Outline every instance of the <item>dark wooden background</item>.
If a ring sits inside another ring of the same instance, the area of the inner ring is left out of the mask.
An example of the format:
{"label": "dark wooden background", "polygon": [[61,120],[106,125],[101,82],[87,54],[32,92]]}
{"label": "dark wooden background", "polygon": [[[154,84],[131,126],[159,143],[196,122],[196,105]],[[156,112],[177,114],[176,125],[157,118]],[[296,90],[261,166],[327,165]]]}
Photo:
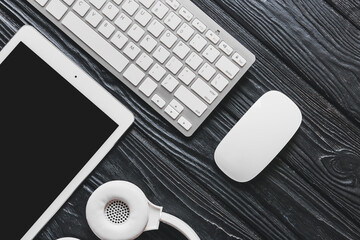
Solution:
{"label": "dark wooden background", "polygon": [[[24,0],[0,0],[0,49],[4,46],[20,27],[25,24],[32,25],[45,35],[65,53],[112,93],[136,115],[136,122],[89,177],[84,182],[38,236],[37,239],[54,239],[66,236],[76,237],[84,240],[96,239],[89,228],[85,218],[85,207],[88,197],[98,186],[107,181],[117,179],[128,180],[138,185],[155,204],[164,206],[164,210],[174,214],[189,223],[203,240],[222,239],[360,239],[360,0],[194,0],[195,3],[255,54],[258,59],[250,70],[191,138],[185,138],[86,53],[79,48]],[[249,183],[239,184],[229,179],[216,167],[213,157],[214,150],[223,137],[254,102],[267,91],[276,89],[285,93],[298,104],[303,113],[303,122],[297,134],[262,174]],[[159,231],[145,233],[138,239],[184,239],[178,232],[162,224]]]}

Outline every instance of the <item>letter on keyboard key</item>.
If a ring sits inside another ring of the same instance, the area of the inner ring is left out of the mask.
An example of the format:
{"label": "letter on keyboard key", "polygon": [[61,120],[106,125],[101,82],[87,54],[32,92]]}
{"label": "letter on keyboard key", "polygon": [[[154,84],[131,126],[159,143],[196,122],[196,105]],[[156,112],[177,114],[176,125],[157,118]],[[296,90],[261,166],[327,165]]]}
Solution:
{"label": "letter on keyboard key", "polygon": [[179,17],[173,12],[171,12],[165,20],[165,24],[173,30],[174,30],[178,27],[181,22],[182,21],[180,17]]}
{"label": "letter on keyboard key", "polygon": [[233,79],[240,70],[236,65],[227,58],[224,56],[222,56],[216,64],[216,67],[231,79]]}
{"label": "letter on keyboard key", "polygon": [[166,14],[168,12],[169,8],[165,6],[162,2],[158,1],[152,9],[152,12],[160,19],[162,19]]}
{"label": "letter on keyboard key", "polygon": [[152,21],[148,28],[148,31],[154,35],[155,37],[159,37],[161,33],[162,33],[165,28],[160,22],[155,19],[155,20]]}
{"label": "letter on keyboard key", "polygon": [[106,1],[107,0],[89,0],[92,5],[93,5],[98,9],[99,9],[103,6]]}
{"label": "letter on keyboard key", "polygon": [[192,72],[189,68],[185,67],[181,72],[178,77],[179,77],[180,80],[187,85],[188,85],[194,80],[196,76],[195,73]]}
{"label": "letter on keyboard key", "polygon": [[177,98],[199,117],[204,113],[207,108],[207,105],[204,103],[197,97],[186,88],[184,86],[180,86],[176,92],[175,92],[174,96]]}
{"label": "letter on keyboard key", "polygon": [[190,38],[194,33],[195,32],[194,29],[191,28],[188,24],[184,23],[179,29],[177,32],[178,35],[182,37],[185,41],[188,41]]}
{"label": "letter on keyboard key", "polygon": [[139,0],[139,2],[143,4],[146,8],[150,8],[150,6],[156,1],[154,0]]}
{"label": "letter on keyboard key", "polygon": [[150,53],[155,48],[157,44],[157,41],[149,35],[146,35],[143,40],[142,40],[140,44],[146,51]]}
{"label": "letter on keyboard key", "polygon": [[195,70],[200,66],[203,61],[203,59],[194,52],[193,53],[192,52],[188,58],[187,57],[186,63],[194,70]]}
{"label": "letter on keyboard key", "polygon": [[125,57],[105,40],[97,33],[90,27],[72,12],[70,12],[63,18],[62,24],[67,28],[102,58],[119,72],[122,72],[129,62],[129,60]]}
{"label": "letter on keyboard key", "polygon": [[73,9],[73,10],[79,14],[79,15],[83,17],[88,11],[90,9],[90,5],[88,4],[83,0],[79,0],[74,4]]}
{"label": "letter on keyboard key", "polygon": [[184,43],[181,41],[180,41],[173,50],[173,51],[179,58],[184,59],[189,52],[190,52],[190,48]]}
{"label": "letter on keyboard key", "polygon": [[137,3],[133,0],[125,0],[124,5],[123,3],[122,9],[125,11],[131,16],[134,14],[139,7],[139,4]]}

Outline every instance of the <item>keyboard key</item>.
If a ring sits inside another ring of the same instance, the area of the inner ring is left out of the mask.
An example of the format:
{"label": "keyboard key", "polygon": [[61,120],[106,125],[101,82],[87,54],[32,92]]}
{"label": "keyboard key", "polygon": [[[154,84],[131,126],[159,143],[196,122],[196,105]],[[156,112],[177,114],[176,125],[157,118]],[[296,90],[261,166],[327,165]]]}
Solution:
{"label": "keyboard key", "polygon": [[138,68],[138,67],[133,64],[132,63],[124,73],[123,76],[135,86],[137,86],[145,76],[144,72]]}
{"label": "keyboard key", "polygon": [[186,41],[188,41],[193,34],[194,34],[195,30],[188,25],[189,24],[184,23],[179,29],[177,32],[177,34],[181,37]]}
{"label": "keyboard key", "polygon": [[110,2],[108,2],[105,6],[102,12],[103,14],[111,20],[113,20],[117,14],[118,14],[120,10],[113,4]]}
{"label": "keyboard key", "polygon": [[156,0],[140,0],[138,1],[146,7],[146,8],[150,8],[151,6],[155,1]]}
{"label": "keyboard key", "polygon": [[164,88],[170,92],[170,93],[173,92],[176,87],[177,87],[179,83],[174,77],[169,74],[163,81],[161,84]]}
{"label": "keyboard key", "polygon": [[119,72],[122,72],[129,62],[129,60],[125,57],[118,51],[109,43],[100,36],[90,27],[77,16],[73,12],[69,12],[63,19],[62,24],[67,28],[73,33],[89,47]]}
{"label": "keyboard key", "polygon": [[90,5],[83,0],[79,0],[74,4],[73,9],[76,12],[81,16],[84,16],[88,11],[90,9]]}
{"label": "keyboard key", "polygon": [[217,44],[219,42],[220,38],[220,37],[210,30],[208,30],[206,34],[206,36],[212,43]]}
{"label": "keyboard key", "polygon": [[47,5],[46,9],[50,14],[58,20],[60,20],[64,15],[68,9],[68,7],[63,3],[59,0],[53,0]]}
{"label": "keyboard key", "polygon": [[73,4],[75,0],[62,0],[69,6],[71,6]]}
{"label": "keyboard key", "polygon": [[181,16],[187,20],[187,21],[191,21],[192,17],[193,19],[193,14],[189,12],[186,8],[182,7],[179,12]]}
{"label": "keyboard key", "polygon": [[184,104],[199,117],[204,113],[207,108],[207,105],[204,103],[197,97],[185,87],[181,85],[177,90],[174,95],[177,99],[178,99]]}
{"label": "keyboard key", "polygon": [[196,34],[194,38],[190,41],[190,45],[196,50],[199,52],[201,52],[203,48],[207,45],[207,41],[201,36],[198,34]]}
{"label": "keyboard key", "polygon": [[196,29],[202,33],[206,30],[206,25],[201,22],[200,20],[196,19],[195,19],[192,24]]}
{"label": "keyboard key", "polygon": [[142,9],[136,14],[135,19],[138,22],[144,27],[148,24],[152,17],[153,16],[144,9]]}
{"label": "keyboard key", "polygon": [[123,1],[124,0],[112,0],[118,5],[120,5]]}
{"label": "keyboard key", "polygon": [[156,46],[158,42],[153,38],[149,35],[146,35],[144,39],[142,40],[140,44],[146,51],[150,53]]}
{"label": "keyboard key", "polygon": [[96,10],[92,9],[89,13],[86,18],[86,21],[90,23],[94,28],[97,27],[103,18],[101,14],[99,14]]}
{"label": "keyboard key", "polygon": [[179,115],[180,114],[169,105],[165,108],[164,112],[165,111],[172,119],[176,119]]}
{"label": "keyboard key", "polygon": [[182,117],[179,118],[178,123],[180,125],[186,130],[187,130],[187,131],[191,129],[192,125],[187,119],[182,116]]}
{"label": "keyboard key", "polygon": [[149,72],[150,76],[152,76],[155,80],[159,82],[163,77],[166,74],[166,70],[158,64],[156,63]]}
{"label": "keyboard key", "polygon": [[169,105],[179,113],[181,113],[184,109],[184,108],[179,102],[174,99],[170,102],[170,103]]}
{"label": "keyboard key", "polygon": [[129,44],[125,47],[124,52],[131,60],[134,60],[140,52],[141,51],[139,47],[136,46],[133,42],[129,42]]}
{"label": "keyboard key", "polygon": [[175,47],[173,50],[173,51],[180,59],[184,59],[186,56],[190,51],[190,49],[184,42],[180,41]]}
{"label": "keyboard key", "polygon": [[227,44],[223,41],[222,41],[219,46],[219,47],[222,51],[228,55],[230,55],[233,51],[233,49]]}
{"label": "keyboard key", "polygon": [[170,56],[170,52],[165,49],[164,47],[160,46],[155,50],[154,54],[153,52],[153,57],[159,61],[160,63],[164,63],[168,58]]}
{"label": "keyboard key", "polygon": [[157,83],[153,81],[150,77],[147,77],[144,81],[140,86],[139,89],[144,95],[148,97],[154,92],[157,87]]}
{"label": "keyboard key", "polygon": [[122,49],[125,44],[127,43],[128,39],[126,36],[119,31],[117,31],[111,39],[111,41],[117,48]]}
{"label": "keyboard key", "polygon": [[179,77],[178,75],[179,79],[185,84],[188,85],[194,80],[196,76],[195,73],[191,72],[193,71],[186,67],[185,67],[179,75]]}
{"label": "keyboard key", "polygon": [[91,4],[97,8],[97,9],[101,9],[101,7],[105,4],[106,0],[89,0]]}
{"label": "keyboard key", "polygon": [[197,79],[191,87],[191,89],[201,97],[209,104],[210,104],[216,99],[218,95],[216,91],[214,90],[209,86],[202,80],[200,78],[198,79]]}
{"label": "keyboard key", "polygon": [[166,65],[166,68],[175,75],[177,74],[182,67],[183,66],[182,62],[175,57],[172,57],[168,62]]}
{"label": "keyboard key", "polygon": [[166,3],[175,10],[177,10],[178,9],[180,5],[178,1],[174,0],[166,0]]}
{"label": "keyboard key", "polygon": [[168,30],[167,30],[161,38],[160,40],[163,44],[169,48],[170,48],[174,45],[177,40],[177,38],[173,33]]}
{"label": "keyboard key", "polygon": [[242,67],[245,66],[246,62],[246,61],[239,53],[235,53],[232,58],[233,60],[234,61],[239,65]]}
{"label": "keyboard key", "polygon": [[117,19],[116,19],[114,23],[115,23],[115,25],[119,27],[122,31],[126,31],[131,24],[132,22],[132,20],[123,13],[121,13]]}
{"label": "keyboard key", "polygon": [[131,16],[136,12],[139,7],[139,4],[137,3],[133,0],[125,0],[122,6],[122,9],[126,12]]}
{"label": "keyboard key", "polygon": [[115,30],[115,28],[111,23],[106,20],[100,25],[99,29],[98,29],[101,34],[107,38],[109,38]]}
{"label": "keyboard key", "polygon": [[203,55],[208,61],[212,63],[217,59],[220,54],[220,51],[215,48],[214,46],[210,45],[209,45],[203,53]]}
{"label": "keyboard key", "polygon": [[154,35],[155,37],[159,37],[161,33],[162,33],[165,28],[158,20],[154,19],[151,23],[148,28],[148,31]]}
{"label": "keyboard key", "polygon": [[212,86],[216,88],[219,92],[222,92],[227,85],[228,85],[229,81],[224,77],[220,74],[218,74],[213,80],[211,83]]}
{"label": "keyboard key", "polygon": [[152,11],[159,19],[163,19],[163,18],[169,10],[169,9],[166,5],[159,1],[153,6]]}
{"label": "keyboard key", "polygon": [[153,101],[151,102],[154,102],[159,108],[163,108],[164,107],[166,103],[159,95],[155,94],[154,95],[151,100]]}
{"label": "keyboard key", "polygon": [[36,0],[36,1],[39,5],[43,7],[44,5],[45,7],[45,4],[49,1],[47,0]]}
{"label": "keyboard key", "polygon": [[173,30],[174,30],[180,25],[181,21],[182,21],[180,17],[179,17],[173,12],[171,12],[167,17],[164,22],[165,22],[166,25]]}
{"label": "keyboard key", "polygon": [[205,63],[201,69],[199,71],[199,75],[201,75],[204,79],[208,81],[215,75],[216,71],[216,70],[207,63]]}
{"label": "keyboard key", "polygon": [[195,70],[200,66],[203,61],[203,59],[198,55],[194,52],[192,52],[188,58],[187,57],[186,64],[187,64],[194,70]]}
{"label": "keyboard key", "polygon": [[142,53],[136,62],[138,66],[139,65],[144,71],[147,71],[151,65],[154,61],[152,58],[145,53]]}
{"label": "keyboard key", "polygon": [[143,28],[136,24],[134,24],[128,31],[128,35],[136,42],[137,42],[141,39],[145,32],[143,29]]}
{"label": "keyboard key", "polygon": [[236,65],[227,58],[224,56],[222,56],[216,64],[216,67],[221,71],[227,76],[231,79],[233,79],[240,70]]}

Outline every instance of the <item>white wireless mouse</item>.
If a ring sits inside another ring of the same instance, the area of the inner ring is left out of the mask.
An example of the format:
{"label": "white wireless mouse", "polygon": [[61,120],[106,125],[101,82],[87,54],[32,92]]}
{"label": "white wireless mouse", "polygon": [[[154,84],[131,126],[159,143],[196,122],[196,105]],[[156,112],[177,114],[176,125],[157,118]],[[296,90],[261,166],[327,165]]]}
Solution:
{"label": "white wireless mouse", "polygon": [[295,133],[300,126],[302,119],[302,115],[295,103],[282,93],[277,91],[269,91],[259,98],[230,131],[220,143],[215,152],[215,161],[219,168],[228,176],[232,179],[239,182],[245,182],[249,181],[259,174],[276,156],[285,146]]}

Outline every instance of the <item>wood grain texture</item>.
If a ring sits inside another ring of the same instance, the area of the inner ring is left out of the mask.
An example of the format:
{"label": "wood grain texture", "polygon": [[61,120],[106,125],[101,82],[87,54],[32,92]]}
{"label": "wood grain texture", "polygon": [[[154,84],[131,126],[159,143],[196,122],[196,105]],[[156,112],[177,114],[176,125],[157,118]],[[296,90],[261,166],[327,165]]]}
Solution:
{"label": "wood grain texture", "polygon": [[332,9],[329,5],[322,1],[248,1],[214,0],[250,32],[255,36],[283,62],[324,96],[346,116],[358,124],[360,123],[360,99],[357,94],[360,90],[360,30]]}
{"label": "wood grain texture", "polygon": [[325,0],[347,19],[358,28],[360,29],[360,1],[358,0],[344,0],[346,1],[340,0]]}
{"label": "wood grain texture", "polygon": [[[128,180],[138,185],[153,203],[164,206],[165,211],[175,214],[193,226],[202,239],[360,239],[360,157],[359,92],[357,87],[359,83],[359,49],[357,33],[342,31],[339,26],[351,26],[351,30],[358,31],[349,20],[335,12],[323,1],[286,1],[241,1],[199,0],[194,2],[256,55],[257,61],[251,69],[191,138],[185,138],[94,60],[79,48],[24,1],[0,0],[0,49],[6,43],[19,27],[26,23],[36,27],[78,64],[112,93],[135,114],[136,122],[93,172],[76,191],[69,200],[46,226],[36,239],[55,239],[59,237],[70,236],[86,239],[97,239],[90,231],[85,218],[85,205],[90,194],[104,182],[116,179]],[[298,104],[303,113],[303,124],[289,144],[263,172],[251,182],[244,184],[235,183],[222,174],[214,163],[213,154],[217,145],[236,122],[263,93],[274,89],[282,91]],[[161,224],[161,230],[143,234],[139,239],[183,239],[176,230]],[[338,21],[334,26],[323,19]],[[320,13],[318,7],[323,7],[324,11]],[[339,91],[335,86],[344,86]],[[339,79],[333,75],[341,74]],[[330,58],[335,53],[336,59]]]}

